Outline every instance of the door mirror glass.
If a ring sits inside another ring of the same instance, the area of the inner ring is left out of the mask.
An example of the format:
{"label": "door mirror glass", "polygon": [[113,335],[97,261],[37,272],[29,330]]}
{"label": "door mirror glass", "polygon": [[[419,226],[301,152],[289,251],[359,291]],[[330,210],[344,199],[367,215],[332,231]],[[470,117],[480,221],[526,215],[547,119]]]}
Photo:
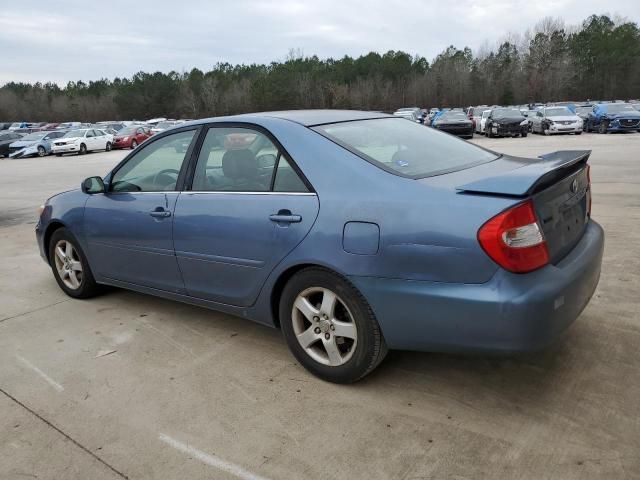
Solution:
{"label": "door mirror glass", "polygon": [[105,186],[102,178],[98,176],[93,176],[95,177],[90,177],[86,179],[82,182],[81,187],[82,191],[87,194],[96,194],[105,192]]}

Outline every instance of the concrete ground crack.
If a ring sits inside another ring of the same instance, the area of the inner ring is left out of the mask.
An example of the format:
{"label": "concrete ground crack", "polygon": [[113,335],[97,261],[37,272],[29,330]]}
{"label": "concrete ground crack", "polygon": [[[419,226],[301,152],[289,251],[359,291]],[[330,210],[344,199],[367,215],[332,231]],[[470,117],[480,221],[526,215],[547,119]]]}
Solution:
{"label": "concrete ground crack", "polygon": [[11,316],[0,319],[0,323],[26,315],[57,305],[66,302],[70,301],[70,299],[66,299],[60,301],[31,310],[26,312],[21,313]]}
{"label": "concrete ground crack", "polygon": [[112,466],[66,433],[36,412],[18,400],[0,387],[0,393],[4,394],[8,398],[15,403],[33,415],[48,426],[53,429],[86,453],[102,464],[121,478],[127,480],[129,477]]}

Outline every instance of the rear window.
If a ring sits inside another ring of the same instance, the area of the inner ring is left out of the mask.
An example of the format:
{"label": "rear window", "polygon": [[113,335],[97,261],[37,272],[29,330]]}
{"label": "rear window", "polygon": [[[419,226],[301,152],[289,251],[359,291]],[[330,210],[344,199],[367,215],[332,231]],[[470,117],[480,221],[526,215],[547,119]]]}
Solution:
{"label": "rear window", "polygon": [[497,159],[498,155],[469,143],[428,127],[401,119],[383,118],[322,125],[313,127],[315,131],[332,140],[362,158],[394,174],[411,178],[421,178],[460,170]]}

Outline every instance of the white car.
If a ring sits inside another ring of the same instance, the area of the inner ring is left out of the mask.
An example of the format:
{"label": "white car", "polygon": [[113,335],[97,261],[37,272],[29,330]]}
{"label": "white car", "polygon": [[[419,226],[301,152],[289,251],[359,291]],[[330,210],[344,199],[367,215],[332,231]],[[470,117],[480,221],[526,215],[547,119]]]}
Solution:
{"label": "white car", "polygon": [[113,135],[105,133],[103,130],[95,129],[79,129],[67,132],[63,137],[54,141],[52,145],[52,152],[57,156],[67,153],[73,153],[84,154],[91,151],[101,150],[110,151],[113,144]]}
{"label": "white car", "polygon": [[530,116],[532,133],[542,133],[546,135],[562,133],[573,133],[577,135],[581,134],[583,130],[583,121],[579,116],[572,112],[567,107],[561,106],[540,107],[534,115]]}
{"label": "white car", "polygon": [[174,126],[178,124],[178,122],[176,121],[161,121],[151,128],[151,132],[152,131],[154,135]]}
{"label": "white car", "polygon": [[474,111],[474,118],[476,119],[475,124],[475,129],[476,133],[483,134],[485,133],[485,128],[487,120],[491,112],[490,108],[487,110],[483,110],[480,115],[479,117],[476,117]]}

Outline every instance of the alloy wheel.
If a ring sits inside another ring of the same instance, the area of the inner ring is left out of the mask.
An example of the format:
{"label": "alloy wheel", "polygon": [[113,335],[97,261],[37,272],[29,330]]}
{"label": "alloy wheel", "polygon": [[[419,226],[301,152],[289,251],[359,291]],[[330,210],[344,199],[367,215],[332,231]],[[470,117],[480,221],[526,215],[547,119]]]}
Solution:
{"label": "alloy wheel", "polygon": [[37,149],[37,153],[39,157],[44,157],[46,155],[46,151],[44,147],[40,146]]}
{"label": "alloy wheel", "polygon": [[55,251],[55,264],[58,275],[62,281],[69,289],[76,290],[80,288],[83,278],[83,270],[81,261],[77,251],[71,242],[65,240],[61,240],[56,244]]}
{"label": "alloy wheel", "polygon": [[295,299],[292,311],[293,329],[298,342],[310,357],[321,364],[329,366],[339,366],[344,364],[352,358],[357,346],[357,328],[353,316],[342,299],[334,292],[324,287],[311,287],[301,292]]}

